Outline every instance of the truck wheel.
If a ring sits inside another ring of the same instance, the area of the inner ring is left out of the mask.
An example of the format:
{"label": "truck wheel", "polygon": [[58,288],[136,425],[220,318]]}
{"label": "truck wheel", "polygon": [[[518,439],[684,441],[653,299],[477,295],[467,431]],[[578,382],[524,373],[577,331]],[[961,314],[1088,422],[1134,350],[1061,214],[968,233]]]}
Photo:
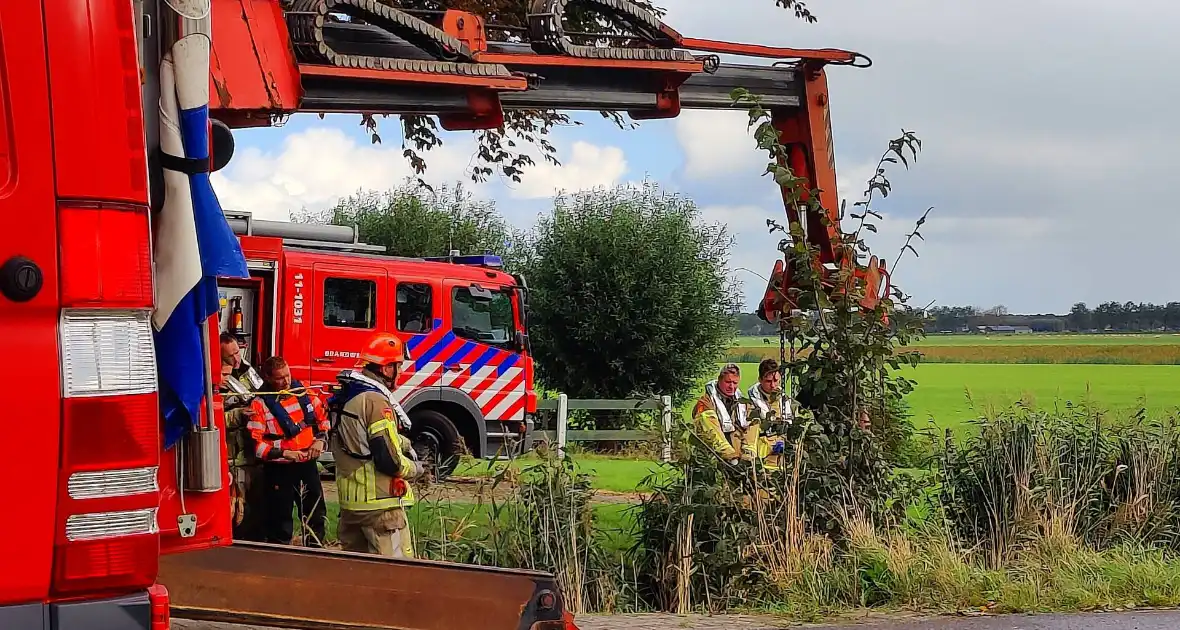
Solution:
{"label": "truck wheel", "polygon": [[411,442],[420,459],[424,463],[428,473],[436,480],[441,480],[451,475],[458,466],[461,452],[462,439],[455,425],[448,417],[437,411],[426,409],[410,412],[412,428],[411,433]]}

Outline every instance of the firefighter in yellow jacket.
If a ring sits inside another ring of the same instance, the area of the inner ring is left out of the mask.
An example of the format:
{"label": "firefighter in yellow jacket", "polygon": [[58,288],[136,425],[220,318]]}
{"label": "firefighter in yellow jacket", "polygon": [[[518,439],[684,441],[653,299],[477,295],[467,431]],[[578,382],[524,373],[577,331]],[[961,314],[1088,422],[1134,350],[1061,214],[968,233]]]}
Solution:
{"label": "firefighter in yellow jacket", "polygon": [[740,391],[740,367],[731,363],[722,368],[716,381],[706,384],[705,391],[694,407],[692,415],[696,430],[705,442],[723,459],[729,462],[761,460],[768,467],[778,467],[784,445],[781,440],[769,441],[761,436],[761,427],[756,409],[752,409],[751,401],[742,397]]}
{"label": "firefighter in yellow jacket", "polygon": [[406,510],[415,502],[409,480],[421,474],[422,468],[407,438],[399,432],[399,424],[408,431],[410,421],[391,393],[401,365],[409,356],[402,341],[391,333],[377,333],[362,352],[356,370],[343,372],[338,377],[340,388],[328,402],[332,428],[330,446],[335,462],[340,513],[338,536],[344,550],[396,557],[414,557],[414,552]]}

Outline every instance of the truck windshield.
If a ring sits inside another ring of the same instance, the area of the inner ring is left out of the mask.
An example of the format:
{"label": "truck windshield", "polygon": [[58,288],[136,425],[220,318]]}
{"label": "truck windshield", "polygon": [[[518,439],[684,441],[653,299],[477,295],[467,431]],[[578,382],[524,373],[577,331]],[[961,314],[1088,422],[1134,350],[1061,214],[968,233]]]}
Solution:
{"label": "truck windshield", "polygon": [[491,345],[504,346],[510,345],[515,336],[512,299],[509,292],[496,290],[490,291],[460,287],[455,287],[452,292],[452,309],[453,329],[456,336]]}

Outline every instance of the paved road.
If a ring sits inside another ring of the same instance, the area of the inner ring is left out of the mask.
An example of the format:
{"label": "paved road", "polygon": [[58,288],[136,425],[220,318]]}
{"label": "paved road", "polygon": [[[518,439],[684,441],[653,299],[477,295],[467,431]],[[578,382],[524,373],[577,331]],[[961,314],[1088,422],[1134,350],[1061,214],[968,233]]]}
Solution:
{"label": "paved road", "polygon": [[875,619],[856,623],[848,622],[832,625],[802,625],[770,618],[750,617],[695,617],[685,618],[663,615],[651,615],[592,617],[578,619],[581,630],[768,630],[794,627],[809,630],[1173,630],[1180,629],[1180,612],[1144,612],[1129,613],[1098,613],[1082,615],[1004,616],[986,617],[950,617],[919,619]]}
{"label": "paved road", "polygon": [[[1144,612],[1100,613],[1076,615],[1005,616],[964,618],[960,617],[878,620],[832,625],[804,625],[767,617],[729,616],[706,617],[702,616],[644,615],[590,616],[579,618],[578,623],[581,630],[777,630],[787,628],[799,628],[807,630],[1173,630],[1180,629],[1180,611],[1145,611]],[[242,626],[173,620],[174,630],[256,630]]]}

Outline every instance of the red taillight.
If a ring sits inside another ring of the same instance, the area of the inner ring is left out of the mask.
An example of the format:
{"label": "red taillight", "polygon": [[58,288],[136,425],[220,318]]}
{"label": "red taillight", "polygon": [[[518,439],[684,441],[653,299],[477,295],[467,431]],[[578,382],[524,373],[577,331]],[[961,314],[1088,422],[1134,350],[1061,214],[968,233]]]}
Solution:
{"label": "red taillight", "polygon": [[165,586],[160,584],[156,584],[148,589],[151,611],[151,625],[150,630],[169,630],[170,626],[170,596]]}
{"label": "red taillight", "polygon": [[75,472],[115,469],[132,469],[156,466],[159,461],[160,442],[157,398],[155,394],[73,398],[63,401],[64,422],[62,464]]}
{"label": "red taillight", "polygon": [[563,615],[564,623],[564,630],[579,630],[576,625],[574,616],[570,611],[566,610]]}
{"label": "red taillight", "polygon": [[61,294],[63,306],[150,307],[153,301],[151,268],[150,234],[147,208],[118,206],[114,207],[86,207],[64,206],[58,211],[61,248]]}
{"label": "red taillight", "polygon": [[143,588],[154,583],[158,569],[160,539],[156,517],[159,498],[157,477],[160,442],[155,393],[96,397],[68,398],[63,402],[63,443],[58,504],[60,523],[56,539],[54,591],[59,594]]}
{"label": "red taillight", "polygon": [[143,589],[153,585],[158,569],[160,539],[157,521],[159,498],[158,473],[161,445],[155,375],[155,360],[149,310],[62,308],[59,331],[62,372],[62,443],[57,504],[58,525],[55,540],[53,592],[62,595]]}

